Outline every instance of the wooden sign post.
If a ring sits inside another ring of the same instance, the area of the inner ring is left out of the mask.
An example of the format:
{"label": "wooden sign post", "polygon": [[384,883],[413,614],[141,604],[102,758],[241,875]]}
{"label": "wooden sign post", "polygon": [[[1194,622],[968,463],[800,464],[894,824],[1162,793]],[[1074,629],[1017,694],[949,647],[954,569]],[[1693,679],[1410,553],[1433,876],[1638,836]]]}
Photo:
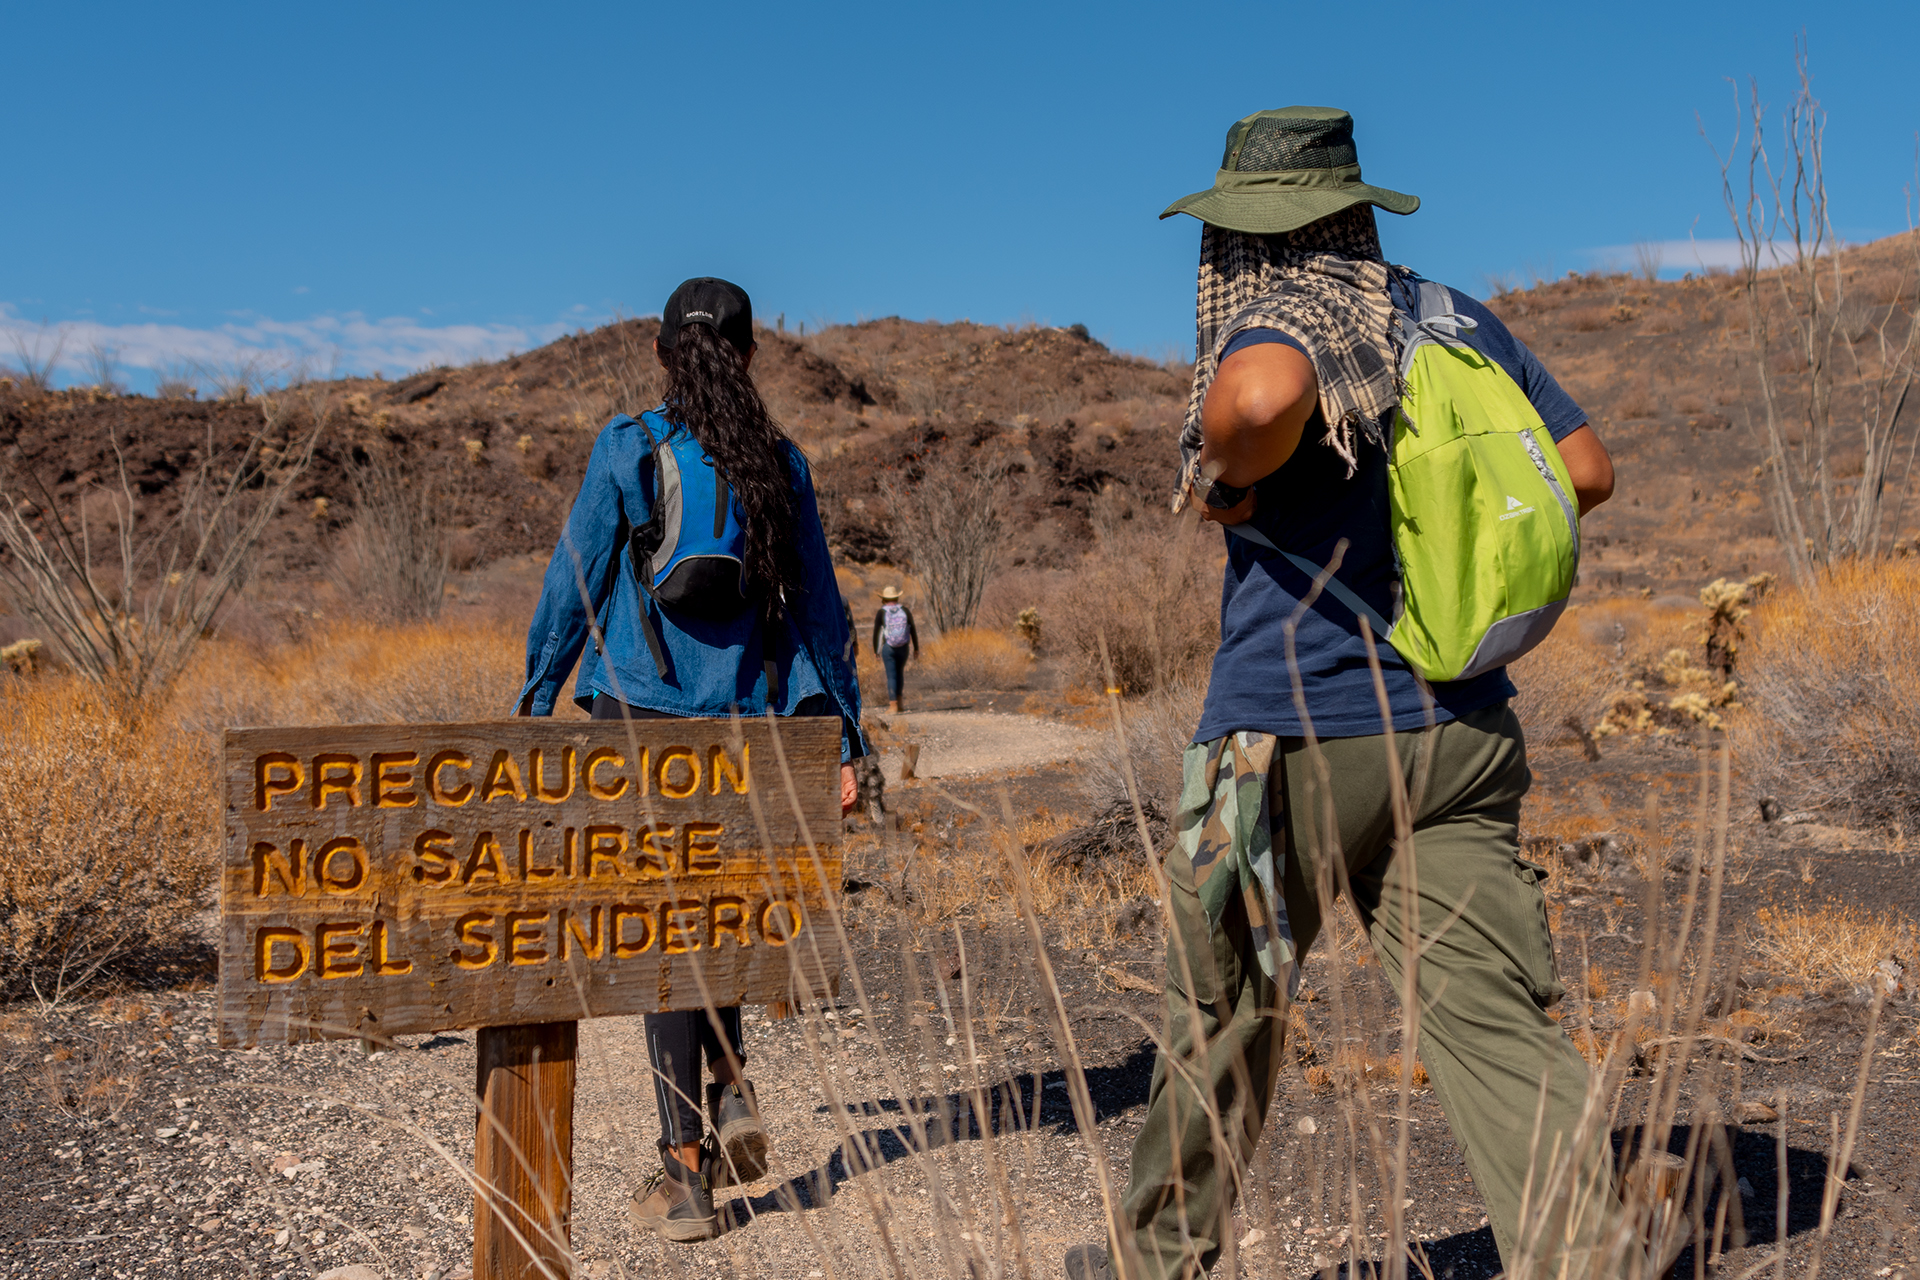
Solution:
{"label": "wooden sign post", "polygon": [[807,999],[837,986],[838,946],[814,931],[839,880],[839,721],[798,718],[769,723],[679,719],[597,723],[526,719],[478,724],[230,730],[225,741],[227,843],[223,869],[218,1033],[226,1047],[478,1028],[474,1280],[567,1275],[576,1022],[579,1018]]}

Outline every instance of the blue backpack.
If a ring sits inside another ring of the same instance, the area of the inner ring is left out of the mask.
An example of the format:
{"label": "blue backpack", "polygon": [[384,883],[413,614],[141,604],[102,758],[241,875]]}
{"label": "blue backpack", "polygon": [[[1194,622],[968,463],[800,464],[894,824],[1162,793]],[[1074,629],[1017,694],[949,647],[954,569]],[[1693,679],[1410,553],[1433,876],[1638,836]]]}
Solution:
{"label": "blue backpack", "polygon": [[[744,560],[746,543],[743,515],[726,479],[691,433],[662,422],[658,435],[647,421],[657,415],[649,412],[639,423],[652,443],[653,501],[650,519],[632,530],[628,540],[631,563],[641,593],[659,608],[709,622],[734,618],[759,599],[745,580]],[[660,640],[643,604],[640,624],[662,679],[669,671]]]}

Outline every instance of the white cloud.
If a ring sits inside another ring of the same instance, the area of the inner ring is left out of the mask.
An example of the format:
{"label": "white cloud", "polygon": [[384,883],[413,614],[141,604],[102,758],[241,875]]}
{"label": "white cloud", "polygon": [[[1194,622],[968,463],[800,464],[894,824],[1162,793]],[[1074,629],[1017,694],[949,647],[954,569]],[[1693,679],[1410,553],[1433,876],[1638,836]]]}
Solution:
{"label": "white cloud", "polygon": [[212,329],[157,322],[106,324],[86,319],[48,326],[25,320],[14,305],[0,302],[0,363],[16,363],[20,347],[42,361],[59,346],[57,368],[71,378],[86,371],[95,346],[111,350],[122,369],[156,371],[188,364],[217,369],[251,364],[287,372],[365,374],[377,369],[392,374],[423,367],[497,358],[544,344],[576,326],[559,323],[540,325],[430,325],[399,317],[371,320],[359,313],[323,315],[290,322],[245,313]]}

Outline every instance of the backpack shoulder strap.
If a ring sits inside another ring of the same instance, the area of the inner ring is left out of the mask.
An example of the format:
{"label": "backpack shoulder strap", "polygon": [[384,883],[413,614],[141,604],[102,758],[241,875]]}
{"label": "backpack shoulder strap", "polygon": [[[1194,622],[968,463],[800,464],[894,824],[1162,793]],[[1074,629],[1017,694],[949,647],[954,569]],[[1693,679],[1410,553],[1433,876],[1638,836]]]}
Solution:
{"label": "backpack shoulder strap", "polygon": [[629,529],[623,510],[620,525],[620,535],[609,573],[617,571],[620,545],[624,545],[635,582],[641,598],[638,603],[638,624],[661,679],[667,679],[669,669],[661,640],[651,614],[653,603],[649,564],[663,537],[662,522],[660,450],[667,447],[665,430],[657,435],[646,420],[658,411],[652,411],[635,420],[651,446],[645,460],[652,463],[653,477],[652,507],[647,522],[636,528]]}
{"label": "backpack shoulder strap", "polygon": [[1305,558],[1281,549],[1249,523],[1222,526],[1230,533],[1274,551],[1310,578],[1322,583],[1324,590],[1356,615],[1368,622],[1376,634],[1384,639],[1389,636],[1392,626],[1380,613],[1323,567]]}
{"label": "backpack shoulder strap", "polygon": [[1418,277],[1408,277],[1403,284],[1410,289],[1413,311],[1409,313],[1396,307],[1394,319],[1395,337],[1399,346],[1399,377],[1403,383],[1410,372],[1413,358],[1419,347],[1429,342],[1458,346],[1466,345],[1465,335],[1477,331],[1478,321],[1456,311],[1450,289],[1445,285]]}

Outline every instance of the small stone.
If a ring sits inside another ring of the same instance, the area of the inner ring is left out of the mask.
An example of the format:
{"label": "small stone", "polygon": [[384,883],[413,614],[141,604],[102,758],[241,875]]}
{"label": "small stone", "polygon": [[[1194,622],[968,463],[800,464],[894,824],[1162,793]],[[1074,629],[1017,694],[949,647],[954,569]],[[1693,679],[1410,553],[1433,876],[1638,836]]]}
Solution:
{"label": "small stone", "polygon": [[282,1247],[286,1246],[290,1239],[290,1229],[283,1227],[277,1232],[273,1238],[276,1247]]}
{"label": "small stone", "polygon": [[301,1163],[301,1158],[292,1152],[283,1151],[273,1160],[270,1166],[274,1172],[280,1173]]}
{"label": "small stone", "polygon": [[1737,1181],[1737,1190],[1743,1199],[1751,1199],[1755,1197],[1756,1193],[1754,1188],[1746,1176],[1740,1176]]}
{"label": "small stone", "polygon": [[1266,1238],[1266,1233],[1258,1228],[1248,1230],[1238,1243],[1238,1248],[1242,1250],[1248,1250],[1263,1242]]}
{"label": "small stone", "polygon": [[1311,1135],[1317,1133],[1317,1124],[1313,1116],[1302,1116],[1295,1124],[1296,1131],[1303,1135]]}
{"label": "small stone", "polygon": [[410,1223],[403,1227],[403,1233],[409,1238],[415,1241],[425,1240],[429,1234],[428,1229],[422,1225]]}
{"label": "small stone", "polygon": [[1777,1121],[1780,1116],[1776,1108],[1764,1102],[1754,1100],[1740,1101],[1735,1108],[1735,1120],[1741,1123],[1765,1123]]}
{"label": "small stone", "polygon": [[353,1263],[322,1272],[315,1280],[381,1280],[379,1273],[366,1264]]}
{"label": "small stone", "polygon": [[180,1135],[181,1130],[176,1127],[162,1127],[155,1130],[155,1137],[162,1140],[172,1139]]}

